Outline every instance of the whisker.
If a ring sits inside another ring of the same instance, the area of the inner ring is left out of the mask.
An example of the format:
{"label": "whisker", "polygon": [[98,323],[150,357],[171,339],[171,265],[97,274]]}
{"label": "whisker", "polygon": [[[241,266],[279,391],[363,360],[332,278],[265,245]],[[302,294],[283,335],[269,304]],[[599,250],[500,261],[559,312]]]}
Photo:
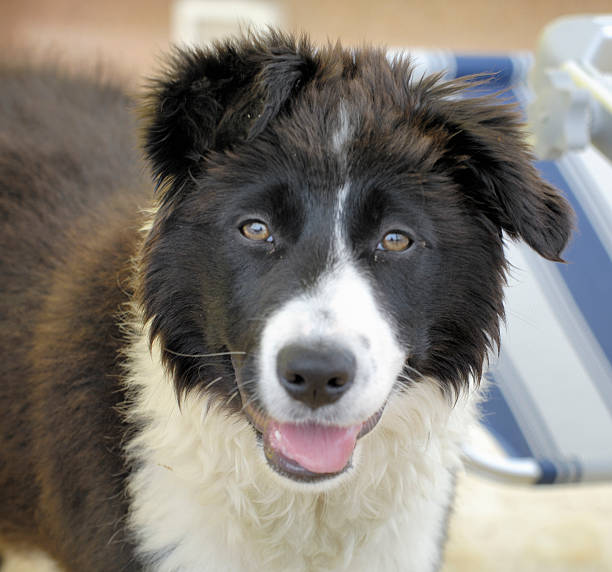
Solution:
{"label": "whisker", "polygon": [[206,390],[207,390],[216,383],[217,383],[223,379],[223,376],[220,376],[211,381],[206,384],[203,389]]}
{"label": "whisker", "polygon": [[198,380],[202,380],[201,375],[202,369],[210,365],[214,365],[216,364],[206,363],[201,364],[199,363],[195,363],[191,365],[190,365],[184,373],[185,377],[189,376],[193,370],[197,368],[197,376]]}
{"label": "whisker", "polygon": [[246,355],[246,352],[242,351],[234,351],[222,352],[203,354],[190,354],[182,353],[171,350],[167,348],[164,348],[164,351],[173,355],[180,357],[197,358],[218,357],[230,355]]}
{"label": "whisker", "polygon": [[[238,389],[234,389],[229,395],[226,400],[225,405],[229,405],[233,399],[239,397],[239,391]],[[241,409],[242,411],[242,406]]]}
{"label": "whisker", "polygon": [[420,371],[413,367],[405,363],[403,367],[403,370],[408,370],[415,373],[417,376],[422,377],[426,377]]}
{"label": "whisker", "polygon": [[257,383],[257,379],[256,378],[252,378],[252,379],[245,380],[240,382],[240,384],[243,388],[247,388],[251,385],[253,385]]}
{"label": "whisker", "polygon": [[[252,378],[247,380],[242,381],[240,385],[243,388],[249,387],[249,385],[253,385],[257,382],[257,378]],[[255,396],[251,396],[246,399],[242,404],[241,410],[243,413],[247,406],[252,405],[253,399],[254,401]],[[238,386],[232,393],[228,399],[228,404],[236,395],[240,394],[241,399],[243,397],[243,393],[240,392],[240,388]]]}

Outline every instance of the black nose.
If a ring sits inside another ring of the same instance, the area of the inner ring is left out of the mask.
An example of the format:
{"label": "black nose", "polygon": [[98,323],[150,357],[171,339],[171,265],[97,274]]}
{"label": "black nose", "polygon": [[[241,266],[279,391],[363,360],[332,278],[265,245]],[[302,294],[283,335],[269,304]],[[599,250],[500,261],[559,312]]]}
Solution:
{"label": "black nose", "polygon": [[353,382],[356,368],[356,361],[352,352],[339,346],[323,345],[313,347],[296,344],[290,344],[281,349],[277,357],[277,373],[281,384],[292,397],[314,409],[335,402],[349,389]]}

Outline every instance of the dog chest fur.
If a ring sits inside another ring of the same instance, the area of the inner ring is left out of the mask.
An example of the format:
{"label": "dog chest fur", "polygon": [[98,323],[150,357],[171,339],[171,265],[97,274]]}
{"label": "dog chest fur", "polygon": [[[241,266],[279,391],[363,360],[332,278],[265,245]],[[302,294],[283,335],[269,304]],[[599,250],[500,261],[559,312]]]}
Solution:
{"label": "dog chest fur", "polygon": [[179,411],[173,389],[159,359],[159,347],[150,352],[146,335],[135,336],[130,349],[128,383],[133,396],[129,417],[144,429],[126,446],[138,469],[130,479],[129,489],[132,500],[130,526],[137,535],[142,556],[160,571],[254,571],[431,570],[439,563],[441,532],[453,487],[453,472],[459,467],[459,445],[474,417],[474,398],[463,397],[452,409],[434,382],[409,388],[385,413],[376,432],[364,438],[355,454],[367,457],[367,465],[347,476],[345,482],[330,491],[312,492],[297,485],[293,490],[270,476],[249,424],[237,416],[230,416],[201,397],[188,397]]}

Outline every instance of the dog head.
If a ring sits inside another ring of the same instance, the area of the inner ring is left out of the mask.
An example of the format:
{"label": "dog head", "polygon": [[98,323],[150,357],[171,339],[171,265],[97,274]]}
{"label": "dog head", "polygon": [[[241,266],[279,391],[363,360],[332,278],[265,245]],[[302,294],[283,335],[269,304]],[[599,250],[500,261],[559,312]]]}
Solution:
{"label": "dog head", "polygon": [[348,51],[337,45],[315,50],[307,41],[272,32],[216,45],[208,50],[176,51],[166,74],[155,83],[149,94],[145,146],[159,189],[158,209],[142,255],[142,300],[153,338],[159,340],[179,394],[204,391],[232,411],[246,415],[260,437],[270,467],[290,479],[311,482],[334,478],[348,468],[357,439],[374,428],[386,405],[402,387],[435,380],[450,399],[480,375],[488,351],[498,343],[505,267],[503,235],[523,240],[545,258],[558,261],[570,233],[570,210],[564,199],[538,176],[523,138],[517,112],[491,98],[461,99],[466,84],[414,77],[408,60],[389,61],[380,50]]}

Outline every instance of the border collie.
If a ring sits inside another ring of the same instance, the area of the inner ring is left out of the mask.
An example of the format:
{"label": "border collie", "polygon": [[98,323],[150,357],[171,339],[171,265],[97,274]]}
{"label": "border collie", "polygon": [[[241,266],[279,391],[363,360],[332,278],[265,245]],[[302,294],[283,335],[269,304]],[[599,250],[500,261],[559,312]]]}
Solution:
{"label": "border collie", "polygon": [[38,547],[70,571],[432,571],[439,566],[461,441],[475,416],[479,379],[489,351],[497,345],[505,270],[503,238],[522,239],[544,257],[557,262],[569,236],[572,215],[566,202],[535,171],[516,111],[492,98],[463,99],[468,83],[415,76],[407,59],[388,60],[381,49],[344,50],[339,44],[314,49],[308,40],[272,31],[215,44],[208,49],[176,50],[165,73],[150,85],[143,113],[143,149],[153,180],[144,175],[129,98],[114,86],[53,71],[4,66],[0,83],[1,295],[0,536],[3,546]]}

